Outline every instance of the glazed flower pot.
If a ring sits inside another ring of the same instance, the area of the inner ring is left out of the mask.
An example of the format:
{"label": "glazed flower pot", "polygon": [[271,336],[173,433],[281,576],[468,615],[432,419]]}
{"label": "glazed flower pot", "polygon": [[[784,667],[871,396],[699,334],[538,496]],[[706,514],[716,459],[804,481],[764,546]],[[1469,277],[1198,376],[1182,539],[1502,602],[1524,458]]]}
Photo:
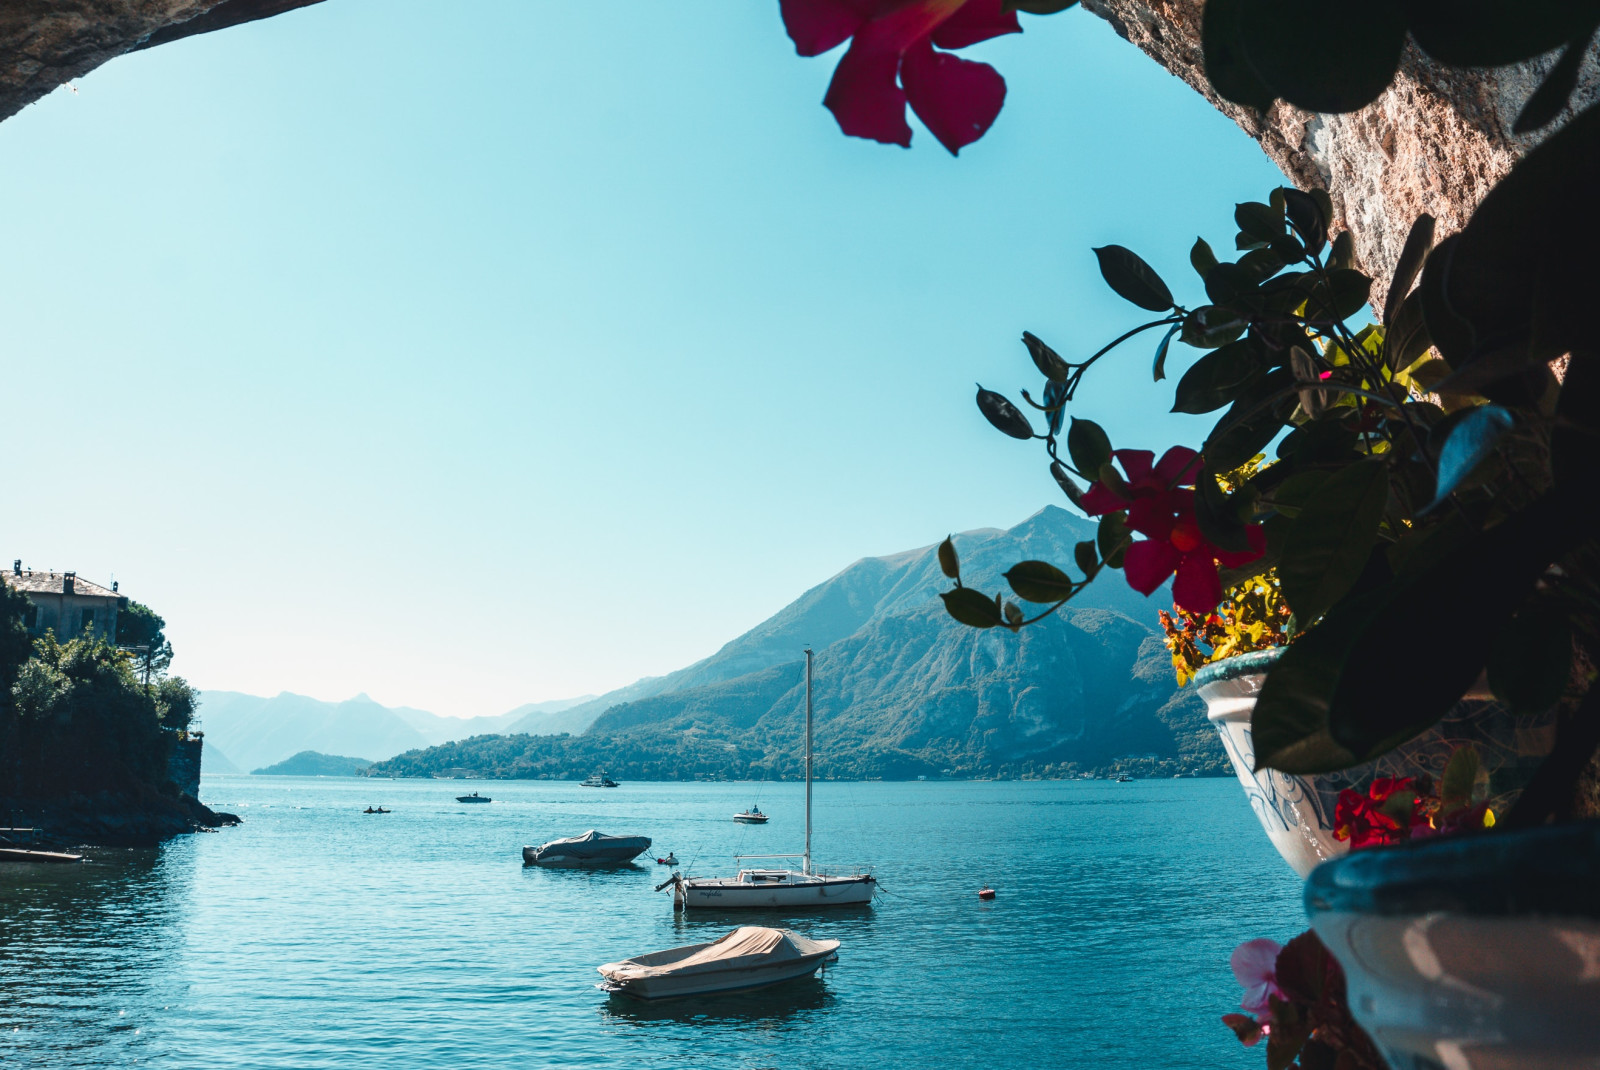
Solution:
{"label": "glazed flower pot", "polygon": [[1479,791],[1494,812],[1503,815],[1553,744],[1554,711],[1539,717],[1518,717],[1493,699],[1485,687],[1476,688],[1431,729],[1371,763],[1334,773],[1298,777],[1273,770],[1255,771],[1250,718],[1268,669],[1282,653],[1282,648],[1246,654],[1202,667],[1193,680],[1255,813],[1279,854],[1304,878],[1320,863],[1345,856],[1349,845],[1334,836],[1334,818],[1339,792],[1346,788],[1362,789],[1376,777],[1439,776],[1457,746],[1473,744],[1480,756]]}
{"label": "glazed flower pot", "polygon": [[1359,851],[1319,867],[1306,882],[1305,903],[1316,933],[1345,970],[1349,1010],[1396,1070],[1544,1070],[1600,1066],[1600,821],[1586,821],[1509,833],[1494,832]]}

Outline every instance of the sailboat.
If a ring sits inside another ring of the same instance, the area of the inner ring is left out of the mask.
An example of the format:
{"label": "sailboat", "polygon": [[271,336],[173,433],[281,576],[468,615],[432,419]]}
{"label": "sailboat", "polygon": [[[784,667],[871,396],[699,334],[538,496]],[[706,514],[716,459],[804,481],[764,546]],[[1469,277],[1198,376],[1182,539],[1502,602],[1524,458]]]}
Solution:
{"label": "sailboat", "polygon": [[[737,856],[735,862],[742,864],[736,877],[714,878],[684,877],[677,873],[657,887],[657,891],[672,886],[675,907],[729,909],[813,907],[870,903],[878,885],[870,872],[843,875],[821,872],[813,867],[811,856],[813,772],[813,650],[806,648],[806,675],[805,770],[806,774],[805,851],[800,855]],[[773,864],[797,858],[803,861],[799,870]],[[745,866],[747,862],[768,863],[764,866]]]}

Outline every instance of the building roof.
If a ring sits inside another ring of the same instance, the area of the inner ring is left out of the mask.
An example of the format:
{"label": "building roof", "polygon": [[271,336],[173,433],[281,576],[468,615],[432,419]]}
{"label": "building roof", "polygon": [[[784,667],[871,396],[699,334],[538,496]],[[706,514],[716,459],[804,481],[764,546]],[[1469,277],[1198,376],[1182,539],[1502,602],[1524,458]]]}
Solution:
{"label": "building roof", "polygon": [[[28,594],[63,594],[65,573],[36,571],[25,569],[21,575],[16,575],[12,569],[7,568],[0,574],[9,586]],[[74,594],[80,596],[93,596],[119,599],[121,595],[80,576],[75,576]]]}

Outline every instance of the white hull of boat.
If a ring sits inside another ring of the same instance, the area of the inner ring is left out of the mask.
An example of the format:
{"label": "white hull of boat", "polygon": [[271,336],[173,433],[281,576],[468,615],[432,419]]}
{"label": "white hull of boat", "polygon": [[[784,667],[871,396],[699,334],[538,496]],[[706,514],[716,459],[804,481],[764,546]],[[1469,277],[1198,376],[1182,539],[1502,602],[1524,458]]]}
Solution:
{"label": "white hull of boat", "polygon": [[674,892],[677,905],[686,908],[741,909],[798,908],[865,904],[871,901],[876,889],[874,878],[864,877],[825,878],[812,882],[789,884],[754,884],[730,881],[725,882],[686,880],[679,883]]}
{"label": "white hull of boat", "polygon": [[689,978],[655,978],[631,981],[620,985],[608,984],[604,986],[609,992],[646,1000],[655,1000],[754,990],[812,975],[826,963],[838,959],[835,951],[824,955],[779,965],[726,971]]}
{"label": "white hull of boat", "polygon": [[756,816],[745,814],[734,814],[733,821],[750,824],[764,824],[770,819],[766,816]]}

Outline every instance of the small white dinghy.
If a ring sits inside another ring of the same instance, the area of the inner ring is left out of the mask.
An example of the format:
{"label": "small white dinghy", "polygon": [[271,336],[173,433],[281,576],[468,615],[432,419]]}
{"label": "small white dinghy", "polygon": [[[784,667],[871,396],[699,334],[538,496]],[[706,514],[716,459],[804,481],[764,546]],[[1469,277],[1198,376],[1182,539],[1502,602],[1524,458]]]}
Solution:
{"label": "small white dinghy", "polygon": [[681,947],[643,955],[597,967],[604,980],[597,986],[608,992],[649,1000],[741,991],[769,986],[815,973],[824,963],[836,960],[839,940],[812,940],[789,930],[745,925],[712,942]]}

